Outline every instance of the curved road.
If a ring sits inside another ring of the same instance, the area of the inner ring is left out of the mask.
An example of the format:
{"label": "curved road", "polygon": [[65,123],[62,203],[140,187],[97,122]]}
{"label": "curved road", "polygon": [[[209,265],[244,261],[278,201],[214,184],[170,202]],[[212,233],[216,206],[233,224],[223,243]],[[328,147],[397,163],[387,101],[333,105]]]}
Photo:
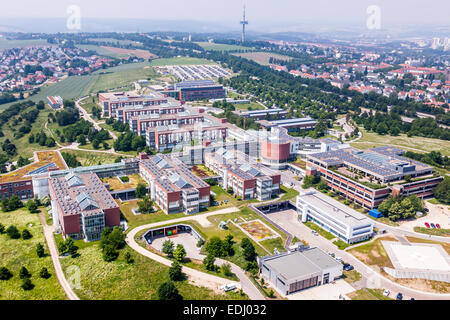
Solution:
{"label": "curved road", "polygon": [[[151,259],[168,266],[172,265],[172,261],[149,251],[142,247],[135,241],[135,237],[138,232],[170,223],[176,223],[191,220],[196,220],[205,219],[209,216],[234,212],[240,210],[236,208],[227,208],[224,209],[195,216],[188,216],[181,218],[166,221],[162,221],[137,227],[127,233],[126,242],[133,250]],[[220,259],[217,259],[218,265],[222,265],[224,263],[229,263],[233,272],[240,280],[241,287],[251,300],[265,300],[265,298],[247,276],[243,270],[234,264],[228,261]],[[190,276],[217,284],[218,286],[230,283],[230,280],[205,273],[192,268],[183,266],[183,272]]]}

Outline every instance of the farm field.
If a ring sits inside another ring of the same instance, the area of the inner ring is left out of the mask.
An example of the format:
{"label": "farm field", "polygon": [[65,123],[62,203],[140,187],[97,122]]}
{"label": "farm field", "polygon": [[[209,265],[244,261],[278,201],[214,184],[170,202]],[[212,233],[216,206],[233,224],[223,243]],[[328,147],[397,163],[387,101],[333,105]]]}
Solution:
{"label": "farm field", "polygon": [[200,45],[202,48],[208,51],[236,51],[240,50],[251,51],[255,49],[238,45],[222,44],[218,43],[200,42],[196,42],[196,44]]}
{"label": "farm field", "polygon": [[246,52],[244,53],[233,53],[233,55],[245,58],[251,60],[252,60],[262,65],[269,65],[269,61],[271,57],[275,58],[275,59],[288,61],[292,59],[291,57],[271,53],[267,52]]}
{"label": "farm field", "polygon": [[147,59],[147,60],[151,58],[154,59],[158,57],[147,50],[137,49],[128,49],[113,47],[103,46],[99,47],[114,54],[120,57],[127,58],[133,56],[135,56],[139,58]]}
{"label": "farm field", "polygon": [[23,40],[9,40],[2,37],[0,37],[0,50],[15,48],[22,48],[36,46],[49,46],[52,44],[50,44],[44,39]]}
{"label": "farm field", "polygon": [[[0,291],[0,300],[61,300],[66,299],[64,292],[58,283],[48,250],[38,214],[30,214],[27,209],[23,208],[10,212],[0,212],[0,221],[6,228],[12,225],[16,226],[20,233],[23,229],[27,228],[33,236],[31,239],[26,240],[22,239],[11,239],[5,234],[0,234],[0,241],[2,245],[0,247],[0,265],[8,268],[12,272],[13,276],[10,280],[1,280]],[[19,277],[19,270],[24,265],[32,275],[31,280],[35,286],[32,290],[26,291],[21,288],[22,281]],[[36,254],[36,247],[39,242],[44,245],[46,256],[39,258]],[[46,267],[51,275],[50,279],[44,279],[39,276],[39,272],[42,267]]]}
{"label": "farm field", "polygon": [[450,146],[442,140],[422,137],[408,137],[404,134],[400,134],[399,136],[379,135],[372,132],[368,132],[362,128],[359,128],[363,135],[360,140],[351,144],[354,148],[364,149],[386,145],[392,145],[400,148],[404,148],[406,151],[423,152],[440,151],[444,155],[450,156]]}
{"label": "farm field", "polygon": [[122,55],[115,53],[112,51],[107,49],[102,46],[94,45],[90,45],[80,44],[75,46],[81,49],[84,49],[94,51],[99,55],[108,57],[117,58],[127,57],[127,55],[123,54]]}

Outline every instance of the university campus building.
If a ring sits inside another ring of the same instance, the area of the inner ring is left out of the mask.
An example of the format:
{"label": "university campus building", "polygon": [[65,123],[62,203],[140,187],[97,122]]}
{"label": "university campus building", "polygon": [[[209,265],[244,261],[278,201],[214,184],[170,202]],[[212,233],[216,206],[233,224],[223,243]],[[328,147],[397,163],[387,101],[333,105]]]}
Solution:
{"label": "university campus building", "polygon": [[120,226],[120,211],[119,207],[99,178],[96,173],[77,173],[71,172],[64,176],[49,178],[49,192],[52,208],[52,215],[54,220],[54,224],[61,232],[64,237],[68,236],[74,239],[86,239],[87,241],[98,240],[105,227],[109,227]]}
{"label": "university campus building", "polygon": [[444,178],[434,173],[434,168],[426,164],[403,157],[404,151],[393,147],[381,147],[364,150],[349,148],[341,149],[307,155],[307,166],[306,171],[307,175],[321,175],[327,182],[328,186],[346,198],[369,209],[375,208],[392,193],[393,196],[402,196],[415,195],[421,198],[433,196],[433,190]]}
{"label": "university campus building", "polygon": [[173,85],[173,90],[167,90],[163,92],[176,99],[182,101],[206,100],[213,99],[222,99],[226,98],[226,91],[222,85],[216,83],[212,80],[190,80],[180,82]]}
{"label": "university campus building", "polygon": [[118,109],[126,107],[139,107],[143,108],[156,106],[169,102],[167,98],[162,95],[157,93],[153,93],[145,96],[136,94],[132,92],[109,92],[105,93],[99,93],[98,95],[99,103],[102,109],[103,114],[107,114],[111,117],[115,117]]}
{"label": "university campus building", "polygon": [[222,185],[225,190],[231,188],[236,196],[240,197],[244,200],[250,199],[269,200],[275,195],[280,194],[280,188],[281,176],[276,172],[266,167],[259,163],[252,162],[248,156],[238,151],[232,150],[226,150],[222,148],[212,153],[205,154],[205,166],[219,175],[222,179]]}
{"label": "university campus building", "polygon": [[311,221],[333,234],[347,243],[354,243],[366,240],[372,237],[374,225],[373,221],[357,211],[322,193],[313,189],[310,189],[297,196],[296,202],[299,218],[302,222]]}
{"label": "university campus building", "polygon": [[145,155],[141,155],[141,160],[139,164],[139,171],[141,176],[149,185],[151,199],[167,214],[183,212],[187,214],[191,214],[199,212],[201,208],[206,208],[210,206],[210,186],[200,178],[194,175],[182,161],[163,154],[149,157]]}
{"label": "university campus building", "polygon": [[292,294],[305,289],[329,283],[341,277],[343,272],[343,265],[318,248],[308,248],[271,256],[261,257],[258,258],[262,277],[271,283],[278,291],[284,295]]}

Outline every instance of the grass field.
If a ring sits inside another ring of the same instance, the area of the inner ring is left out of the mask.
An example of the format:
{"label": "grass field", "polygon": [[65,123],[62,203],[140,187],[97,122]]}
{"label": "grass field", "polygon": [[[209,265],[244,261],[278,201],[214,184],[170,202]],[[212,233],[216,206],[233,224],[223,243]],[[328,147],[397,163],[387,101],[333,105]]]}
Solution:
{"label": "grass field", "polygon": [[175,57],[173,58],[164,58],[152,60],[151,65],[152,66],[156,66],[175,65],[190,65],[209,64],[213,64],[216,62],[209,60],[190,57]]}
{"label": "grass field", "polygon": [[361,149],[365,149],[385,145],[391,145],[405,149],[406,151],[423,152],[440,151],[444,155],[450,156],[450,145],[446,141],[437,139],[420,137],[407,137],[404,133],[398,136],[380,135],[372,132],[368,132],[360,127],[360,129],[363,135],[361,140],[351,144],[351,146]]}
{"label": "grass field", "polygon": [[2,37],[0,37],[0,50],[15,48],[22,48],[36,46],[49,46],[52,45],[48,43],[45,39],[21,40],[8,40]]}
{"label": "grass field", "polygon": [[360,260],[369,265],[375,265],[379,267],[388,267],[393,268],[393,266],[388,255],[381,242],[382,240],[389,241],[397,241],[397,239],[393,237],[387,236],[388,237],[383,237],[362,245],[356,247],[349,250],[348,251]]}
{"label": "grass field", "polygon": [[[100,247],[98,241],[92,245],[79,249],[80,256],[76,258],[67,257],[61,259],[61,263],[66,276],[70,276],[67,272],[69,267],[74,266],[78,267],[81,275],[80,288],[75,290],[80,299],[89,300],[158,300],[157,291],[162,283],[169,280],[168,267],[143,256],[135,252],[128,247],[120,251],[120,256],[115,262],[107,262],[103,261]],[[237,294],[216,294],[207,288],[190,285],[187,281],[175,282],[179,292],[185,300],[213,300],[236,299],[241,297]],[[124,259],[125,252],[129,252],[134,260],[133,264],[127,264]]]}
{"label": "grass field", "polygon": [[275,58],[275,59],[288,61],[292,59],[292,58],[287,56],[266,52],[247,52],[243,53],[236,53],[232,55],[234,55],[242,57],[247,59],[252,60],[262,65],[269,65],[269,61],[271,57]]}
{"label": "grass field", "polygon": [[[57,280],[51,260],[49,255],[38,214],[31,214],[25,209],[20,209],[12,212],[0,212],[0,222],[7,227],[14,224],[20,231],[26,228],[30,231],[33,237],[27,240],[19,239],[15,240],[10,238],[5,234],[0,234],[0,266],[5,266],[13,273],[13,277],[8,280],[0,280],[0,300],[58,300],[67,299]],[[22,266],[26,267],[32,275],[31,280],[35,286],[31,291],[26,291],[21,288],[22,281],[19,277],[19,271]],[[44,245],[46,256],[39,259],[36,254],[36,246],[39,242]],[[46,280],[39,277],[39,272],[42,267],[46,267],[51,274],[50,278]]]}
{"label": "grass field", "polygon": [[320,235],[329,240],[330,240],[337,237],[336,236],[318,226],[318,225],[311,221],[308,221],[303,224],[305,225],[311,229],[315,231]]}
{"label": "grass field", "polygon": [[81,162],[82,166],[91,166],[101,164],[107,164],[114,163],[118,156],[114,154],[95,152],[84,151],[78,150],[64,149],[59,151],[64,152],[65,152],[76,155],[77,160]]}
{"label": "grass field", "polygon": [[255,102],[249,102],[251,103],[243,104],[235,104],[234,106],[236,110],[244,110],[246,111],[250,109],[253,110],[262,110],[265,108],[259,104]]}
{"label": "grass field", "polygon": [[208,51],[236,51],[240,50],[251,51],[255,49],[251,48],[238,45],[220,44],[216,43],[202,42],[196,42],[196,44],[200,45],[202,48]]}
{"label": "grass field", "polygon": [[366,289],[361,289],[351,293],[347,294],[347,296],[353,300],[395,300],[392,298],[383,296],[383,290],[381,289],[370,289],[364,288]]}
{"label": "grass field", "polygon": [[94,51],[99,55],[108,57],[119,58],[123,58],[128,56],[129,55],[115,53],[109,50],[97,45],[85,45],[79,44],[81,45],[76,45],[77,48]]}

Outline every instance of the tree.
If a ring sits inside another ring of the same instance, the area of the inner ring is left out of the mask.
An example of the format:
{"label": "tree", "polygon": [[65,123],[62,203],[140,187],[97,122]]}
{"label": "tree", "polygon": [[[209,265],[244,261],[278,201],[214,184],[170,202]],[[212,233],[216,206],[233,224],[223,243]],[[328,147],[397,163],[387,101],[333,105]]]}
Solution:
{"label": "tree", "polygon": [[173,254],[174,257],[177,261],[182,262],[186,255],[186,252],[184,246],[182,244],[178,244]]}
{"label": "tree", "polygon": [[215,261],[215,257],[212,253],[208,253],[208,255],[204,258],[203,263],[206,269],[210,271],[214,271],[216,270]]}
{"label": "tree", "polygon": [[223,248],[222,241],[219,237],[215,236],[214,236],[207,242],[205,248],[206,252],[211,254],[215,257],[221,257],[225,256]]}
{"label": "tree", "polygon": [[48,271],[49,270],[45,267],[44,267],[40,270],[39,275],[40,277],[44,279],[48,279],[51,275]]}
{"label": "tree", "polygon": [[134,260],[129,252],[126,252],[125,257],[125,261],[129,264],[133,263],[134,261]]}
{"label": "tree", "polygon": [[5,267],[0,267],[0,280],[8,280],[13,276],[11,272]]}
{"label": "tree", "polygon": [[7,235],[12,239],[19,239],[21,235],[20,234],[17,228],[13,225],[11,226],[9,226],[6,230]]}
{"label": "tree", "polygon": [[233,273],[231,271],[231,265],[228,263],[226,263],[222,265],[221,268],[222,271],[225,276],[232,276]]}
{"label": "tree", "polygon": [[388,218],[393,221],[395,221],[401,218],[403,214],[403,211],[401,206],[399,202],[394,202],[389,209],[388,214]]}
{"label": "tree", "polygon": [[178,290],[172,281],[170,281],[162,283],[158,289],[158,296],[159,300],[166,300],[177,301],[182,300],[182,296],[179,294]]}
{"label": "tree", "polygon": [[118,251],[114,249],[114,247],[110,245],[105,245],[107,246],[103,247],[103,252],[102,256],[104,261],[109,262],[116,260],[119,255],[119,253]]}
{"label": "tree", "polygon": [[101,236],[101,247],[103,248],[107,246],[111,246],[112,248],[116,250],[124,248],[126,244],[125,239],[126,236],[123,232],[122,228],[116,226],[112,229],[108,227],[103,230]]}
{"label": "tree", "polygon": [[248,238],[243,238],[241,242],[241,246],[243,249],[243,254],[244,258],[248,261],[251,261],[255,259],[256,257],[256,252],[255,248],[251,242]]}
{"label": "tree", "polygon": [[233,244],[235,243],[233,240],[233,236],[230,234],[228,234],[222,242],[222,251],[227,254],[225,255],[231,256],[235,255],[234,254]]}
{"label": "tree", "polygon": [[449,176],[445,176],[443,180],[438,185],[434,190],[434,194],[436,199],[441,202],[445,204],[450,204],[450,178]]}
{"label": "tree", "polygon": [[31,275],[27,269],[26,267],[22,266],[19,272],[19,275],[20,279],[30,278],[31,276]]}
{"label": "tree", "polygon": [[174,243],[170,240],[165,240],[162,247],[162,252],[166,254],[167,256],[172,257],[173,257],[174,249]]}
{"label": "tree", "polygon": [[42,257],[44,257],[45,252],[44,250],[44,246],[39,242],[36,247],[36,253],[39,258]]}
{"label": "tree", "polygon": [[136,197],[139,198],[144,198],[144,197],[147,193],[147,189],[145,185],[143,183],[139,182],[136,188]]}
{"label": "tree", "polygon": [[152,200],[148,196],[144,196],[142,200],[137,202],[138,208],[139,213],[143,214],[152,213],[154,210],[154,204]]}
{"label": "tree", "polygon": [[5,226],[4,225],[0,223],[0,234],[6,233],[5,232]]}
{"label": "tree", "polygon": [[180,263],[177,261],[173,261],[173,262],[170,268],[169,269],[169,276],[172,281],[178,281],[183,279],[182,267]]}
{"label": "tree", "polygon": [[29,278],[25,278],[21,286],[23,290],[32,290],[34,287],[34,285]]}
{"label": "tree", "polygon": [[28,229],[24,229],[22,232],[22,237],[24,240],[28,240],[28,239],[32,238],[32,235]]}

